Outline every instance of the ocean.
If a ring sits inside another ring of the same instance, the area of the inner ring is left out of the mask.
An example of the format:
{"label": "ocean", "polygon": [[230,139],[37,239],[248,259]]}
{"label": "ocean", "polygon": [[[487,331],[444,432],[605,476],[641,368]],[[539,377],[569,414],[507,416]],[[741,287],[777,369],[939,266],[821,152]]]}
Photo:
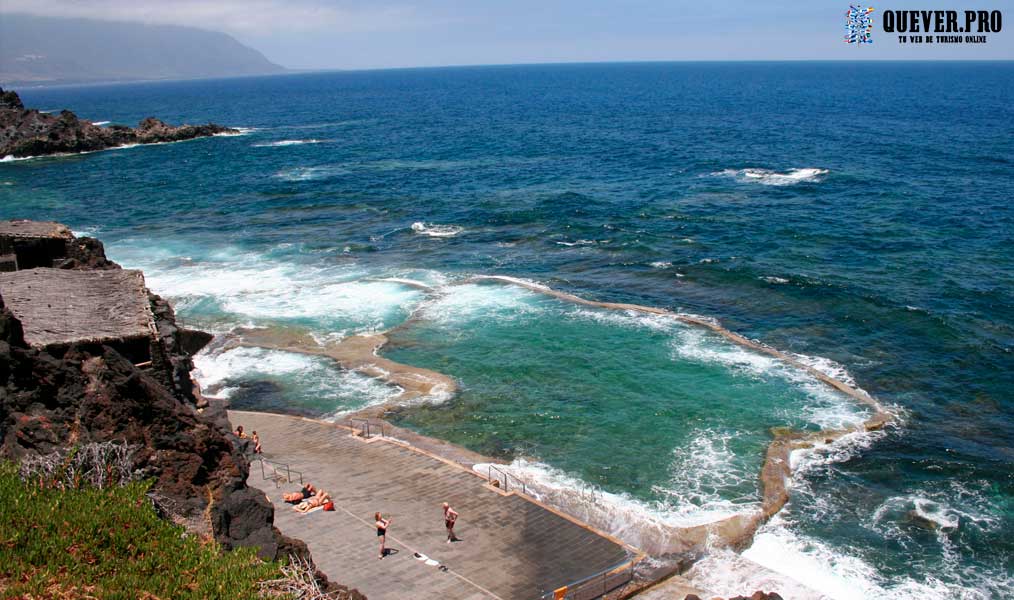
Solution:
{"label": "ocean", "polygon": [[[171,299],[185,323],[223,334],[248,326],[307,332],[324,343],[362,332],[389,332],[384,357],[454,376],[460,390],[413,401],[392,416],[398,424],[512,463],[514,472],[545,487],[581,491],[570,500],[604,505],[621,537],[645,523],[696,524],[758,506],[758,473],[773,426],[811,430],[861,424],[867,410],[796,370],[669,318],[573,305],[510,283],[472,280],[475,275],[509,276],[595,300],[634,303],[707,317],[867,390],[899,416],[884,432],[852,436],[817,452],[796,455],[791,500],[741,555],[717,550],[690,571],[691,580],[717,594],[749,593],[761,586],[805,598],[809,587],[831,598],[1005,598],[1014,588],[1014,180],[1014,64],[1002,62],[856,63],[659,63],[480,67],[320,73],[237,79],[17,90],[28,107],[74,110],[81,118],[132,125],[151,114],[171,123],[212,121],[242,129],[243,134],[71,156],[0,161],[0,205],[5,218],[55,219],[103,240],[111,259],[145,271],[149,287]],[[196,359],[204,390],[230,398],[234,406],[332,418],[392,399],[398,392],[364,375],[340,371],[326,359],[271,350],[214,345]]]}

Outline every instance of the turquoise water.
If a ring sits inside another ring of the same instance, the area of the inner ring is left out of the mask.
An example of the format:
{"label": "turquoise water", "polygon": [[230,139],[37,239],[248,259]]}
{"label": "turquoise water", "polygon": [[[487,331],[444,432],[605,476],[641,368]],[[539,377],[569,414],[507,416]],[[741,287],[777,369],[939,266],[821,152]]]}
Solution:
{"label": "turquoise water", "polygon": [[451,375],[464,386],[453,403],[410,408],[401,420],[425,432],[494,455],[510,455],[518,450],[613,493],[628,495],[676,513],[725,512],[759,504],[757,479],[773,426],[788,426],[808,430],[862,423],[864,412],[843,396],[773,360],[739,348],[713,334],[668,318],[580,307],[516,287],[497,284],[468,284],[450,289],[417,311],[418,324],[395,333],[385,356],[404,363],[422,366]]}
{"label": "turquoise water", "polygon": [[[46,109],[70,108],[88,119],[131,123],[153,114],[169,121],[212,121],[252,129],[241,135],[75,156],[0,163],[0,203],[6,216],[56,219],[103,239],[115,261],[145,269],[149,285],[172,298],[184,319],[223,334],[238,326],[291,327],[327,339],[395,327],[411,315],[421,317],[393,333],[387,356],[452,374],[462,387],[457,397],[400,412],[400,422],[506,459],[529,452],[542,462],[531,473],[598,485],[637,512],[683,516],[755,503],[758,454],[770,425],[816,426],[855,418],[859,409],[753,355],[737,355],[717,340],[692,338],[685,327],[590,311],[502,285],[454,286],[472,274],[501,274],[528,279],[591,298],[651,305],[716,317],[726,326],[849,378],[903,414],[902,427],[804,459],[789,506],[745,555],[838,598],[999,598],[1009,595],[1014,531],[1014,399],[1014,240],[1010,199],[1014,184],[1014,68],[1009,63],[653,64],[473,68],[339,73],[228,80],[22,90],[26,104]],[[198,360],[204,382],[241,404],[327,416],[391,398],[385,386],[335,371],[326,361],[276,352],[216,349]],[[699,576],[715,589],[749,585],[750,571],[727,556]],[[391,280],[420,280],[438,289],[433,295]]]}

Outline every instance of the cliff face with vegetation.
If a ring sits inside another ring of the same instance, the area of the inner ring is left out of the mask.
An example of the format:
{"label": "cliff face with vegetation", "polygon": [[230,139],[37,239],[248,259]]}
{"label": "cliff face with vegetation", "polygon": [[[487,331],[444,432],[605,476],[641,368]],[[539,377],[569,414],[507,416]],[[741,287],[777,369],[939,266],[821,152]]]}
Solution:
{"label": "cliff face with vegetation", "polygon": [[143,144],[180,141],[226,133],[237,133],[239,131],[215,124],[171,126],[153,117],[149,117],[141,121],[137,128],[115,125],[100,127],[88,121],[79,119],[74,113],[66,110],[56,115],[25,108],[19,96],[14,91],[5,91],[0,87],[0,156],[27,157],[55,154],[96,151],[131,144]]}
{"label": "cliff face with vegetation", "polygon": [[[152,364],[136,366],[107,345],[72,344],[60,357],[26,344],[21,322],[0,302],[0,456],[15,459],[84,443],[114,441],[137,446],[133,467],[145,477],[155,480],[153,488],[173,515],[193,530],[211,535],[225,547],[256,546],[263,558],[307,553],[303,543],[285,538],[273,526],[273,507],[262,492],[246,485],[249,462],[234,443],[225,415],[211,407],[199,411],[188,374],[192,367],[185,334],[177,328],[171,306],[156,295],[149,296],[159,336],[152,342]],[[74,255],[60,264],[73,268],[119,268],[105,259],[98,242],[73,239],[67,243]]]}

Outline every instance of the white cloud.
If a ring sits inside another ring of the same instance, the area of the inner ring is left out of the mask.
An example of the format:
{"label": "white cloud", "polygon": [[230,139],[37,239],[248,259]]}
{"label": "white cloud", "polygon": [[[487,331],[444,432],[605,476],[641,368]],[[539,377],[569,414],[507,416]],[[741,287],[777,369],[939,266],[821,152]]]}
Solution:
{"label": "white cloud", "polygon": [[345,3],[315,3],[304,0],[177,0],[169,1],[147,0],[1,0],[0,7],[1,12],[49,16],[73,17],[167,25],[184,25],[241,34],[258,35],[307,31],[332,31],[336,33],[387,31],[416,28],[430,24],[429,20],[409,6],[358,6]]}

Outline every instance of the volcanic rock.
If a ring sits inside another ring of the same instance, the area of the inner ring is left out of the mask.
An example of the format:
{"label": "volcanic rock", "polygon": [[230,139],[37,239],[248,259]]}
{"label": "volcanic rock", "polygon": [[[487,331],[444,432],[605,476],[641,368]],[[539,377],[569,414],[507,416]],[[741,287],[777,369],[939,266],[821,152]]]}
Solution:
{"label": "volcanic rock", "polygon": [[65,110],[56,116],[33,109],[25,109],[18,95],[12,91],[5,91],[0,87],[0,157],[12,156],[19,158],[54,154],[87,152],[133,144],[142,144],[179,141],[225,133],[238,133],[240,131],[215,124],[171,126],[152,116],[141,121],[136,129],[120,125],[101,127],[89,121],[79,119],[73,112]]}

